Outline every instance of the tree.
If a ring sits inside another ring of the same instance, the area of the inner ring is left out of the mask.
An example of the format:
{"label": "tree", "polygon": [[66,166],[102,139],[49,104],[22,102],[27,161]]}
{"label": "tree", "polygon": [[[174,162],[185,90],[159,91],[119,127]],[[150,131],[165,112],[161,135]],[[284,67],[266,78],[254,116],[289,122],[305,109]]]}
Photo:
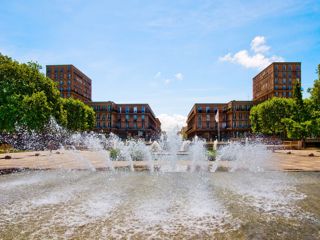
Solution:
{"label": "tree", "polygon": [[95,122],[95,113],[93,109],[85,104],[79,100],[69,98],[67,99],[63,99],[63,105],[67,112],[67,128],[73,131],[83,131],[93,129]]}
{"label": "tree", "polygon": [[[43,117],[41,121],[47,119],[49,119],[43,115],[48,115],[52,116],[62,125],[66,124],[66,117],[62,107],[59,90],[57,88],[55,83],[50,79],[46,77],[39,71],[42,68],[37,63],[31,62],[21,64],[4,55],[0,54],[0,131],[14,132],[16,125],[23,125],[31,130],[41,128],[41,126],[34,124],[30,120],[38,115],[37,121],[41,117]],[[29,102],[32,106],[26,106]],[[44,113],[41,111],[47,111]]]}
{"label": "tree", "polygon": [[250,112],[250,119],[252,127],[253,132],[257,133],[261,133],[269,135],[273,135],[286,136],[286,127],[282,120],[284,118],[288,118],[291,116],[294,106],[294,100],[286,98],[273,98],[268,100],[253,107]]}
{"label": "tree", "polygon": [[52,109],[49,105],[45,94],[42,90],[41,92],[37,92],[33,94],[30,96],[28,95],[24,96],[21,105],[23,113],[21,119],[21,121],[22,125],[26,126],[31,129],[38,130],[42,130],[50,120]]}
{"label": "tree", "polygon": [[310,94],[310,98],[314,104],[317,109],[320,110],[320,65],[319,63],[317,72],[318,74],[318,79],[315,80],[314,83],[313,87],[308,89],[308,91]]}

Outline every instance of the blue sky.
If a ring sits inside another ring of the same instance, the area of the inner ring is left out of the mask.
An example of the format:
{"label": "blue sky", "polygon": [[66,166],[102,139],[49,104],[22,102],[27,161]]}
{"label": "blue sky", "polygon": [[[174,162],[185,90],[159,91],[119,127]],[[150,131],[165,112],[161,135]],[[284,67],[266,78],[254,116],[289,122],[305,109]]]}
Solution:
{"label": "blue sky", "polygon": [[181,0],[144,1],[140,0],[118,1],[44,1],[27,1],[1,0],[0,21],[0,52],[21,61],[35,60],[44,66],[48,64],[74,64],[93,80],[93,100],[98,101],[111,100],[120,103],[148,102],[156,114],[167,124],[173,125],[182,122],[195,102],[227,102],[231,100],[246,100],[252,98],[252,78],[267,64],[273,60],[302,61],[302,81],[304,89],[310,87],[316,77],[315,70],[320,61],[320,1],[316,0],[259,1]]}

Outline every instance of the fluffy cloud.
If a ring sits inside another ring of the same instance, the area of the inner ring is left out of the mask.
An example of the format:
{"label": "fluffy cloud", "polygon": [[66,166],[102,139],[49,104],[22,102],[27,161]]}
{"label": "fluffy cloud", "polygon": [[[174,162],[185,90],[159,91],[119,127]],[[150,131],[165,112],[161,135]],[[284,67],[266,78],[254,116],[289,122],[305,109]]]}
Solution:
{"label": "fluffy cloud", "polygon": [[175,114],[171,115],[167,114],[160,114],[158,117],[161,122],[161,127],[163,131],[169,132],[175,130],[181,130],[182,127],[186,125],[186,123],[187,117],[186,117],[182,115]]}
{"label": "fluffy cloud", "polygon": [[162,82],[166,85],[168,85],[175,81],[182,81],[184,79],[184,75],[181,73],[177,73],[173,75],[175,76],[167,78],[160,72],[158,72],[154,75],[154,79],[157,81],[161,81]]}
{"label": "fluffy cloud", "polygon": [[182,73],[176,73],[175,76],[176,79],[181,81],[181,79],[182,81],[184,77]]}
{"label": "fluffy cloud", "polygon": [[251,42],[251,49],[253,53],[252,55],[247,51],[249,50],[241,50],[234,54],[229,53],[224,56],[219,58],[220,61],[224,61],[239,64],[247,68],[255,68],[262,69],[264,68],[273,62],[281,62],[285,60],[282,57],[273,55],[273,56],[268,57],[268,53],[271,48],[270,46],[266,45],[266,41],[264,36],[256,36]]}

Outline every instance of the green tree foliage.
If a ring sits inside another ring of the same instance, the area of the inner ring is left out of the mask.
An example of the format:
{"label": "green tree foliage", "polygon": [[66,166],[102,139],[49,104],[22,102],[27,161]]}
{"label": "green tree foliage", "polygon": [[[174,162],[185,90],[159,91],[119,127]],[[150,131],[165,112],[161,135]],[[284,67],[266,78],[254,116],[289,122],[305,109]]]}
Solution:
{"label": "green tree foliage", "polygon": [[44,92],[42,90],[41,92],[37,92],[32,94],[31,96],[27,95],[24,96],[22,102],[21,101],[22,112],[21,123],[31,129],[38,130],[42,130],[43,127],[49,122],[51,115],[50,113],[52,113],[52,109],[48,103],[47,98]]}
{"label": "green tree foliage", "polygon": [[315,107],[319,110],[320,110],[320,65],[319,63],[317,72],[318,76],[318,80],[317,78],[314,82],[313,88],[309,88],[308,91],[310,94],[310,98],[314,104]]}
{"label": "green tree foliage", "polygon": [[[40,119],[45,120],[40,110],[47,110],[45,114],[55,117],[60,124],[65,124],[64,110],[61,107],[60,94],[54,82],[46,77],[41,73],[39,71],[41,67],[38,64],[31,62],[25,64],[21,64],[6,56],[0,54],[0,131],[14,131],[15,127],[15,124],[21,125],[25,125],[31,129],[39,129],[40,126],[35,124],[28,125],[38,112],[40,117],[36,117],[37,121]],[[34,108],[34,106],[38,104],[45,106],[42,108]],[[26,106],[29,102],[32,106]],[[32,111],[26,111],[32,107]],[[41,94],[36,94],[41,92]]]}
{"label": "green tree foliage", "polygon": [[252,127],[253,132],[266,134],[273,135],[284,135],[286,132],[286,127],[282,120],[284,118],[289,118],[291,115],[294,107],[294,103],[293,99],[281,98],[273,98],[253,107],[250,113],[250,119]]}
{"label": "green tree foliage", "polygon": [[69,100],[62,99],[55,83],[50,79],[46,77],[39,71],[41,68],[38,64],[31,62],[22,64],[0,53],[0,132],[14,132],[16,125],[25,127],[30,130],[42,131],[52,116],[60,125],[67,127],[71,130],[86,130],[94,128],[95,115],[92,108],[79,101],[71,99]]}
{"label": "green tree foliage", "polygon": [[[315,80],[313,88],[308,90],[311,95],[310,99],[303,99],[302,96],[301,83],[296,81],[293,99],[279,98],[274,98],[266,101],[252,108],[250,114],[250,118],[253,132],[258,133],[269,134],[283,136],[294,139],[304,139],[308,137],[315,137],[320,136],[320,74],[318,70],[319,79]],[[320,71],[320,64],[319,69]]]}
{"label": "green tree foliage", "polygon": [[70,98],[68,99],[63,99],[63,105],[67,112],[67,128],[74,131],[80,131],[89,130],[93,129],[95,122],[95,113],[93,109],[85,104],[79,100],[75,100],[75,99]]}

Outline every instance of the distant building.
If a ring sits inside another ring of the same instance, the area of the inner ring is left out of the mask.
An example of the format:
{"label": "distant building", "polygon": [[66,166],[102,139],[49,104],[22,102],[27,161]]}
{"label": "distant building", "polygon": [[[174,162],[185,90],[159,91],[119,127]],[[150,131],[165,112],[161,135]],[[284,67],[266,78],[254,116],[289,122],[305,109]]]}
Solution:
{"label": "distant building", "polygon": [[136,138],[143,138],[147,140],[152,139],[157,139],[161,132],[161,124],[158,118],[156,118],[151,108],[148,104],[117,104],[111,101],[106,102],[91,102],[90,104],[96,112],[96,125],[95,130],[99,132],[109,133],[113,133],[124,139],[129,137]]}
{"label": "distant building", "polygon": [[66,98],[70,98],[78,99],[86,103],[91,102],[92,96],[92,80],[88,77],[82,72],[73,65],[46,65],[46,76],[50,78],[54,81],[58,83],[58,88],[60,91],[61,97]]}
{"label": "distant building", "polygon": [[258,74],[253,78],[253,102],[258,103],[264,101],[273,97],[284,97],[289,98],[293,96],[293,88],[296,82],[297,81],[301,81],[301,62],[274,62],[267,67]]}
{"label": "distant building", "polygon": [[245,136],[251,132],[251,127],[249,118],[250,110],[253,105],[253,101],[232,101],[228,103],[196,103],[192,108],[189,114],[188,113],[186,134],[188,139],[190,139],[196,136],[203,138],[207,140],[214,140],[218,138],[218,130],[220,133],[220,139],[229,139],[229,138]]}

